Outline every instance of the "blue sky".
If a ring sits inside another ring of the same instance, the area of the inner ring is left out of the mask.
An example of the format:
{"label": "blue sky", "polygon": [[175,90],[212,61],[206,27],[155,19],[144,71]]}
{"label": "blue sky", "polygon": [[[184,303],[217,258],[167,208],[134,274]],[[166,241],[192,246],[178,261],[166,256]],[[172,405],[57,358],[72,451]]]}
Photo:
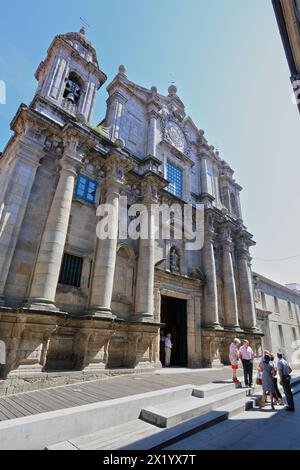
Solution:
{"label": "blue sky", "polygon": [[[81,25],[79,17],[83,16],[91,25],[87,33],[97,50],[100,67],[108,76],[108,82],[114,77],[120,64],[125,64],[128,78],[146,87],[156,85],[160,93],[166,93],[171,81],[175,81],[179,95],[197,126],[204,129],[209,142],[219,148],[220,154],[234,168],[236,180],[243,186],[242,201],[244,221],[258,244],[252,251],[254,270],[281,282],[300,282],[300,257],[282,261],[259,261],[258,258],[271,259],[286,258],[300,253],[299,240],[299,185],[300,163],[298,142],[300,119],[296,106],[291,102],[291,88],[288,68],[270,0],[86,0],[42,1],[32,0],[11,2],[2,0],[0,15],[0,79],[7,83],[7,105],[0,105],[0,150],[10,136],[9,124],[20,102],[29,103],[36,89],[34,73],[40,61],[45,58],[47,48],[56,34],[79,30]],[[93,121],[98,122],[104,116],[106,95],[105,86],[99,93]]]}

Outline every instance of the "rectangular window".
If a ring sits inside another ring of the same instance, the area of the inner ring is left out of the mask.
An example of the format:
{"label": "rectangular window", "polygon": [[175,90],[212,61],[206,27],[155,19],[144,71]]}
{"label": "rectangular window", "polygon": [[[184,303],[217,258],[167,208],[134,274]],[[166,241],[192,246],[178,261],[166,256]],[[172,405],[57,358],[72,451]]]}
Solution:
{"label": "rectangular window", "polygon": [[83,175],[79,175],[75,191],[76,196],[88,202],[92,203],[95,201],[96,189],[96,182],[93,180]]}
{"label": "rectangular window", "polygon": [[292,302],[288,301],[288,305],[289,317],[291,319],[293,319],[293,313],[291,303]]}
{"label": "rectangular window", "polygon": [[263,292],[261,292],[261,296],[262,308],[265,309],[267,308],[266,304],[266,300],[265,293]]}
{"label": "rectangular window", "polygon": [[167,180],[169,181],[168,190],[171,193],[176,196],[180,198],[182,198],[183,188],[183,174],[182,170],[174,165],[169,161],[167,161]]}
{"label": "rectangular window", "polygon": [[282,325],[278,325],[279,338],[280,346],[284,348],[285,346],[284,338],[283,333]]}
{"label": "rectangular window", "polygon": [[64,253],[60,272],[59,281],[57,281],[61,284],[68,285],[76,287],[80,287],[81,276],[83,263],[83,258]]}
{"label": "rectangular window", "polygon": [[292,335],[293,341],[297,341],[296,329],[292,327]]}
{"label": "rectangular window", "polygon": [[280,313],[279,306],[278,298],[275,296],[274,296],[275,312],[276,313],[280,314],[278,313]]}

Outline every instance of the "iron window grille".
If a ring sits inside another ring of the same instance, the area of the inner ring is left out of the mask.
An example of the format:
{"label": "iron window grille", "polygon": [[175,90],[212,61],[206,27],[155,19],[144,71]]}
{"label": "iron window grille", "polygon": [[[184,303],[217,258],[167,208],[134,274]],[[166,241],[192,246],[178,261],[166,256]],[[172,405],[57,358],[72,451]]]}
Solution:
{"label": "iron window grille", "polygon": [[58,282],[61,284],[68,285],[76,287],[80,287],[81,278],[83,262],[83,258],[68,254],[69,253],[64,253]]}

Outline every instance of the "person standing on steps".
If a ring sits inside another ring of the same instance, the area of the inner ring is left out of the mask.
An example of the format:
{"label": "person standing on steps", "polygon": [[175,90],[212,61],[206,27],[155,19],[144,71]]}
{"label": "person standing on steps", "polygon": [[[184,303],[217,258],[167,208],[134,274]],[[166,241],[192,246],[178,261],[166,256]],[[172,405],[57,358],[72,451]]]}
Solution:
{"label": "person standing on steps", "polygon": [[243,339],[243,344],[239,350],[239,356],[242,362],[244,374],[245,387],[252,387],[253,381],[253,364],[254,354],[252,349],[249,344],[249,341],[245,339],[244,341]]}
{"label": "person standing on steps", "polygon": [[276,372],[272,364],[271,359],[271,355],[265,354],[263,359],[259,366],[259,369],[262,373],[262,383],[263,393],[262,398],[259,404],[260,408],[264,408],[266,401],[266,395],[269,391],[271,402],[271,406],[272,410],[275,410],[274,403],[275,387],[273,377],[275,376]]}
{"label": "person standing on steps", "polygon": [[288,405],[286,409],[288,411],[294,411],[295,409],[293,396],[290,383],[291,379],[290,372],[291,374],[292,370],[287,361],[283,359],[283,355],[281,353],[277,353],[278,360],[277,365],[277,369],[279,376],[280,380],[280,384],[282,385],[286,398],[287,404]]}
{"label": "person standing on steps", "polygon": [[229,358],[231,365],[231,366],[233,373],[233,379],[232,377],[233,382],[234,382],[238,383],[239,381],[237,377],[237,373],[239,356],[239,348],[241,343],[239,339],[235,338],[230,345],[229,350]]}
{"label": "person standing on steps", "polygon": [[273,377],[274,385],[275,389],[274,398],[274,404],[280,405],[284,405],[283,399],[278,387],[278,381],[276,376],[277,375],[277,360],[276,362],[273,354],[271,354],[271,361],[270,363],[274,369],[276,373]]}
{"label": "person standing on steps", "polygon": [[171,357],[171,353],[173,345],[172,341],[171,340],[171,335],[172,334],[168,333],[165,339],[165,366],[168,367],[170,366]]}

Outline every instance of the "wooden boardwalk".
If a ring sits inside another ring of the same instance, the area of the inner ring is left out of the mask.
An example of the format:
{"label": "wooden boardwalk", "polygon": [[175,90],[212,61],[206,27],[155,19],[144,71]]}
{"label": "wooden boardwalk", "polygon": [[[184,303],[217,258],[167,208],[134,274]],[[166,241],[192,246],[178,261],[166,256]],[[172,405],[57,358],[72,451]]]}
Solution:
{"label": "wooden boardwalk", "polygon": [[231,376],[231,370],[227,367],[220,369],[208,369],[188,372],[176,371],[172,374],[172,370],[151,373],[135,374],[123,376],[118,376],[106,379],[80,383],[27,392],[0,398],[0,421],[62,409],[114,399],[132,395],[154,391],[186,384],[200,385],[211,382],[215,380],[228,380]]}

